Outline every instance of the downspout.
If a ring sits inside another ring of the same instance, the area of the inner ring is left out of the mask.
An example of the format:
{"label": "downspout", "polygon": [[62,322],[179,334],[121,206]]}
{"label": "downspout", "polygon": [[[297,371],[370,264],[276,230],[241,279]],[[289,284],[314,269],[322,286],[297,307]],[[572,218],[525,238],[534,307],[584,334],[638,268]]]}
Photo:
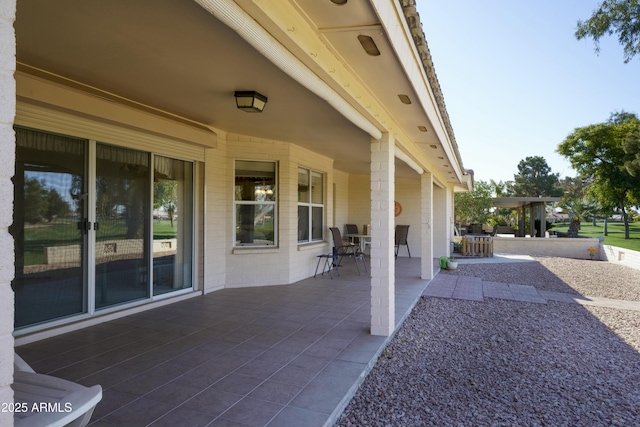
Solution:
{"label": "downspout", "polygon": [[352,106],[348,103],[295,56],[281,45],[278,41],[232,0],[194,0],[203,8],[237,33],[246,41],[285,73],[325,101],[356,126],[367,133],[376,140],[382,139],[382,132]]}

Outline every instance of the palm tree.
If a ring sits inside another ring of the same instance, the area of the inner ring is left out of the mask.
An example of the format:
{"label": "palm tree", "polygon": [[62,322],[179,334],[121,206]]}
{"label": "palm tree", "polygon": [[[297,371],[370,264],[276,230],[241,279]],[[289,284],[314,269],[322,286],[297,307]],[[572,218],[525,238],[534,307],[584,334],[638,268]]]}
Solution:
{"label": "palm tree", "polygon": [[596,215],[597,207],[592,201],[580,198],[569,198],[564,199],[561,203],[561,207],[569,211],[572,217],[568,232],[568,237],[578,237],[578,233],[580,229],[580,224],[586,217]]}

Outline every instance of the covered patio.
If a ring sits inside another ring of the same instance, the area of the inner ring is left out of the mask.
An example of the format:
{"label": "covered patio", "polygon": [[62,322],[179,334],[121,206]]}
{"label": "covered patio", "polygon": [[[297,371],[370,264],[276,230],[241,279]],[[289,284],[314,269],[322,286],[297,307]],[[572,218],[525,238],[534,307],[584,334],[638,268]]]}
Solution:
{"label": "covered patio", "polygon": [[[223,290],[18,347],[16,351],[38,372],[46,373],[87,385],[102,384],[104,397],[95,410],[91,425],[164,426],[186,425],[309,426],[330,426],[335,422],[391,338],[370,334],[369,275],[357,275],[352,260],[344,260],[339,277],[330,278],[327,273],[289,285]],[[420,279],[421,260],[417,258],[398,258],[396,267],[395,308],[396,330],[412,309],[429,282]]]}
{"label": "covered patio", "polygon": [[[330,423],[428,281],[434,277],[433,259],[450,254],[454,192],[473,189],[473,174],[464,168],[414,0],[354,1],[289,0],[278,2],[227,0],[100,2],[21,0],[8,6],[0,21],[5,31],[1,87],[4,91],[0,189],[9,201],[0,217],[1,259],[0,359],[10,362],[15,349],[38,372],[104,388],[104,398],[94,416],[95,425],[172,425],[193,415],[203,425],[299,425],[302,418],[317,426]],[[312,278],[318,257],[334,253],[328,229],[348,224],[370,225],[369,274],[334,277]],[[413,259],[394,259],[395,225],[407,225]],[[0,364],[0,401],[14,400],[12,363]],[[249,93],[263,104],[249,114],[241,101]],[[0,425],[12,425],[13,413],[0,414]]]}
{"label": "covered patio", "polygon": [[[517,210],[518,229],[515,235],[517,237],[534,236],[537,234],[544,238],[546,234],[546,205],[550,203],[557,203],[561,201],[561,197],[501,197],[492,199],[496,208],[509,208]],[[536,219],[540,221],[540,230],[537,230],[535,224]]]}

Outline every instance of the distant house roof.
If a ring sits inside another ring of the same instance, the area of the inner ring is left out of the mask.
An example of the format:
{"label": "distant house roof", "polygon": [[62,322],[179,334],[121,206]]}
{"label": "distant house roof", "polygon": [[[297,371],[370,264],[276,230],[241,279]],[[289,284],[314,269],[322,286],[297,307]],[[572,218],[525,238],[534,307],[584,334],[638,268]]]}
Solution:
{"label": "distant house roof", "polygon": [[504,208],[514,208],[526,206],[537,203],[557,203],[561,201],[561,197],[500,197],[498,198],[494,198],[493,201],[495,207]]}
{"label": "distant house roof", "polygon": [[569,214],[565,213],[557,212],[551,212],[547,214],[547,218],[554,219],[558,219],[565,220],[569,218]]}

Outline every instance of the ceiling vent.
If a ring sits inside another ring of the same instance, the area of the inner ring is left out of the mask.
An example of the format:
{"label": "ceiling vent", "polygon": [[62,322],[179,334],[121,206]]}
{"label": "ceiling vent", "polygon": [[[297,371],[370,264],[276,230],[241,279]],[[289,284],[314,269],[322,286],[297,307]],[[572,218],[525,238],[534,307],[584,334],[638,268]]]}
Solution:
{"label": "ceiling vent", "polygon": [[410,104],[412,103],[410,99],[407,95],[401,94],[398,95],[398,96],[400,100],[403,104]]}
{"label": "ceiling vent", "polygon": [[360,35],[359,34],[358,39],[366,53],[372,56],[379,56],[380,52],[377,47],[373,39],[369,36],[364,35]]}

